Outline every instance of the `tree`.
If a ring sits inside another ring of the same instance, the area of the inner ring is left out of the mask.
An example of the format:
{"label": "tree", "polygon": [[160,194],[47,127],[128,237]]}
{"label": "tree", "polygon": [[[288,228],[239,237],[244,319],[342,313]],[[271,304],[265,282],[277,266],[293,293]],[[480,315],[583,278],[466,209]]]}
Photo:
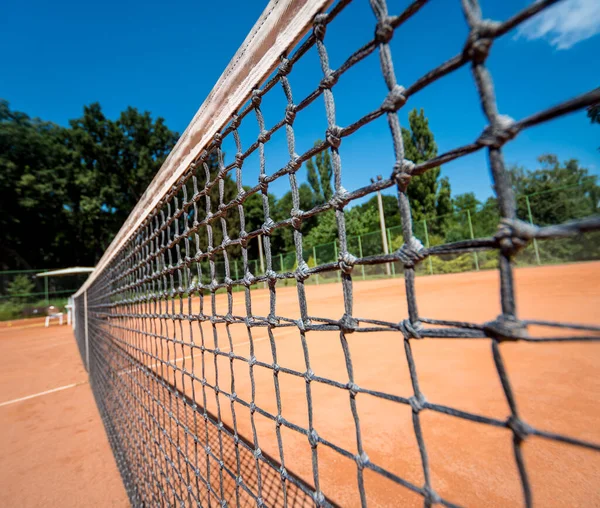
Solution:
{"label": "tree", "polygon": [[453,206],[455,211],[460,212],[468,210],[472,212],[476,210],[482,203],[478,200],[473,192],[469,192],[455,196],[452,200]]}
{"label": "tree", "polygon": [[[318,222],[304,237],[303,244],[305,248],[310,249],[313,247],[328,244],[336,241],[337,235],[337,224],[334,210],[329,210],[320,215]],[[320,262],[329,261],[333,261],[333,259],[328,260],[319,260]]]}
{"label": "tree", "polygon": [[149,112],[140,113],[136,108],[127,108],[115,122],[105,116],[99,104],[95,103],[84,107],[83,117],[70,121],[70,128],[67,132],[67,143],[73,154],[72,170],[69,180],[66,208],[71,224],[79,242],[77,251],[84,255],[83,259],[75,259],[75,262],[90,264],[98,260],[157,172],[179,136],[167,128],[162,117],[153,121]]}
{"label": "tree", "polygon": [[[285,220],[290,218],[293,207],[293,199],[292,192],[289,191],[276,201],[272,215],[273,219],[277,222]],[[282,251],[289,251],[294,249],[293,231],[293,227],[284,227],[276,230],[273,235],[274,240],[276,243],[276,248]],[[305,182],[298,187],[299,207],[304,211],[311,210],[317,204],[315,195],[310,185]],[[303,221],[302,226],[302,233],[307,234],[315,226],[320,218],[312,217]]]}
{"label": "tree", "polygon": [[21,303],[25,301],[28,295],[34,291],[35,285],[26,275],[17,275],[7,286],[7,293],[11,299],[16,302]]}
{"label": "tree", "polygon": [[[250,232],[261,228],[265,221],[265,217],[262,193],[258,192],[249,196],[245,201],[243,206],[245,219],[245,228],[247,232]],[[273,216],[276,212],[276,196],[270,193],[269,192],[268,197],[270,215],[273,220]],[[256,260],[259,256],[258,246],[253,242],[249,247],[249,257]],[[278,233],[274,233],[272,238],[277,238]],[[247,191],[251,188],[248,186],[243,187]]]}
{"label": "tree", "polygon": [[64,147],[65,129],[49,122],[31,118],[26,114],[11,110],[7,101],[0,101],[0,228],[3,238],[0,248],[0,268],[29,268],[33,266],[43,266],[56,263],[67,254],[58,249],[61,233],[56,233],[56,228],[64,223],[65,186],[67,181],[67,171],[70,160],[68,150]]}
{"label": "tree", "polygon": [[68,129],[11,110],[7,101],[0,101],[0,225],[5,241],[0,247],[0,266],[16,268],[63,266],[74,264],[94,265],[108,245],[158,170],[177,139],[177,134],[169,130],[162,119],[153,120],[149,113],[129,108],[116,120],[107,119],[98,104],[86,106],[82,117],[70,122]]}
{"label": "tree", "polygon": [[[519,167],[511,167],[510,174],[516,195],[517,217],[527,222],[531,219],[535,225],[545,226],[557,224],[598,214],[600,206],[600,189],[596,175],[590,175],[587,169],[580,166],[577,160],[571,159],[561,163],[555,155],[544,155],[539,158],[540,167],[532,171]],[[554,261],[596,259],[600,254],[599,233],[589,233],[573,239],[563,240],[548,240],[538,243],[538,248],[544,259]]]}
{"label": "tree", "polygon": [[[451,187],[447,178],[439,179],[441,168],[435,167],[418,176],[413,177],[407,189],[407,194],[411,204],[411,210],[414,221],[419,221],[425,218],[429,218],[450,213],[452,209],[451,200]],[[428,121],[422,108],[419,112],[415,109],[409,113],[409,129],[402,128],[402,134],[406,159],[410,160],[416,164],[429,160],[437,156],[437,147],[434,136],[429,127]],[[441,222],[437,227],[442,228]]]}
{"label": "tree", "polygon": [[[308,182],[314,193],[316,203],[320,204],[329,200],[333,194],[332,182],[331,182],[333,173],[330,154],[328,150],[320,151],[315,157],[309,159],[306,163],[308,178]],[[321,144],[321,140],[316,140],[315,146]]]}
{"label": "tree", "polygon": [[529,209],[531,209],[533,221],[539,225],[559,224],[570,220],[587,216],[598,213],[600,196],[600,188],[597,183],[597,176],[589,174],[588,170],[579,166],[578,160],[572,159],[560,163],[555,155],[549,154],[538,158],[540,168],[532,171],[516,166],[509,169],[512,184],[517,198],[517,216],[524,220],[529,220]]}
{"label": "tree", "polygon": [[453,208],[451,193],[451,188],[450,183],[447,177],[443,177],[439,182],[439,185],[436,200],[436,215],[443,218],[452,212]]}
{"label": "tree", "polygon": [[[361,223],[365,225],[368,224],[368,231],[375,231],[380,227],[379,222],[378,206],[377,201],[377,196],[373,195],[367,202],[350,208],[350,212],[356,211],[361,217]],[[382,194],[382,198],[384,214],[387,227],[392,227],[400,225],[400,216],[397,196]],[[360,234],[352,228],[348,227],[349,234]],[[371,211],[375,213],[368,213]]]}

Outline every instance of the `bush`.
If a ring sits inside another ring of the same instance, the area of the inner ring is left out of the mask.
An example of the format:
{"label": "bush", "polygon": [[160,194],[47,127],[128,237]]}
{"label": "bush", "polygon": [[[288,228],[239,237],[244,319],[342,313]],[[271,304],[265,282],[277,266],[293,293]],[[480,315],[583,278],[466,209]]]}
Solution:
{"label": "bush", "polygon": [[14,302],[24,302],[29,295],[29,294],[33,292],[35,288],[35,284],[25,275],[18,275],[7,285],[7,293]]}
{"label": "bush", "polygon": [[30,318],[44,316],[46,315],[46,309],[51,305],[55,307],[61,312],[65,312],[65,305],[68,303],[66,298],[51,299],[47,305],[43,300],[32,304],[23,302],[18,300],[11,300],[0,303],[0,321],[4,321],[16,319]]}
{"label": "bush", "polygon": [[478,253],[479,259],[479,265],[481,270],[494,269],[498,268],[499,263],[498,262],[498,255],[494,252],[486,252],[484,253]]}
{"label": "bush", "polygon": [[473,254],[471,253],[466,253],[453,258],[449,256],[431,256],[431,261],[434,274],[457,273],[474,270],[475,268]]}
{"label": "bush", "polygon": [[0,321],[5,321],[19,318],[21,310],[19,306],[13,302],[7,301],[9,302],[0,303]]}

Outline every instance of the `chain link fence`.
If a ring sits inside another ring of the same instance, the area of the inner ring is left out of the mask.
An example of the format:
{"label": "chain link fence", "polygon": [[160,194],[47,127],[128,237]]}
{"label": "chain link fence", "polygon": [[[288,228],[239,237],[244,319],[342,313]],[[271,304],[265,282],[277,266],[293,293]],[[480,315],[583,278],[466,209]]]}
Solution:
{"label": "chain link fence", "polygon": [[23,318],[38,317],[45,314],[46,308],[51,305],[61,309],[65,306],[69,297],[75,293],[87,277],[87,274],[81,274],[57,277],[37,277],[36,274],[50,271],[50,269],[28,269],[26,270],[12,270],[0,271],[0,321]]}
{"label": "chain link fence", "polygon": [[[490,200],[484,204],[435,217],[415,221],[413,227],[415,235],[428,248],[454,242],[495,236],[500,218],[495,200]],[[517,196],[517,214],[519,219],[529,223],[544,226],[588,217],[598,212],[598,197],[579,186],[567,186],[545,191]],[[600,259],[600,233],[594,232],[569,238],[547,239],[540,241],[536,239],[518,254],[515,260],[516,266],[535,266],[596,260]],[[418,275],[433,275],[485,270],[498,268],[497,253],[487,250],[466,253],[432,255],[415,269]],[[349,252],[359,258],[385,254],[381,229],[364,234],[354,236],[350,230],[347,239]],[[306,247],[303,252],[304,261],[312,268],[321,264],[338,262],[339,244],[334,242]],[[398,261],[385,264],[363,265],[359,268],[358,279],[368,279],[403,275],[402,264]],[[273,258],[273,270],[279,273],[292,272],[297,269],[296,251],[276,254]],[[388,226],[385,231],[389,250],[396,251],[403,246],[402,226]],[[316,284],[340,281],[340,272],[324,272],[306,282]],[[265,273],[264,264],[258,258],[248,261],[252,273],[260,275]],[[238,271],[236,279],[242,270],[242,261],[233,261],[233,272]],[[217,274],[224,276],[224,263],[215,263]],[[204,283],[210,283],[210,271],[207,264],[202,273],[207,274]]]}

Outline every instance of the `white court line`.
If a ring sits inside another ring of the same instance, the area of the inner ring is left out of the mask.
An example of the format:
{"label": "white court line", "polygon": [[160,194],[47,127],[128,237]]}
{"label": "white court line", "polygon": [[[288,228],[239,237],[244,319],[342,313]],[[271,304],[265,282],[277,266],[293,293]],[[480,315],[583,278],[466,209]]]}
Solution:
{"label": "white court line", "polygon": [[81,383],[76,383],[64,386],[41,392],[20,398],[15,399],[7,401],[0,403],[0,407],[1,407],[28,400],[42,396],[65,390],[84,384],[84,382],[79,382]]}
{"label": "white court line", "polygon": [[[0,403],[0,407],[6,406],[32,399],[46,395],[73,388],[83,384],[86,382],[80,382],[67,385],[23,397],[7,401]],[[193,355],[190,355],[176,359],[173,363],[177,363],[187,359],[190,359],[201,354],[200,352]],[[276,338],[276,339],[286,335],[297,332],[297,329],[293,329],[288,332],[280,332]],[[258,339],[254,339],[252,342],[255,343],[270,340],[269,336]],[[247,345],[252,341],[244,341],[246,342],[232,344],[234,347]],[[150,368],[154,368],[159,366],[162,362],[157,362],[147,367]],[[136,367],[134,367],[124,372],[130,372],[136,369]]]}

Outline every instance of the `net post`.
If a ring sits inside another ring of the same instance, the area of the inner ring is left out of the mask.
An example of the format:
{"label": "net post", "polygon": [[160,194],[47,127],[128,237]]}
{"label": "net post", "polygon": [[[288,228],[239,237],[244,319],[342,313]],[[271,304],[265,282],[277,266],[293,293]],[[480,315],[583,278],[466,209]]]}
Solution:
{"label": "net post", "polygon": [[234,267],[236,280],[239,280],[238,263],[236,259],[234,262]]}
{"label": "net post", "polygon": [[[528,195],[525,195],[526,204],[527,208],[529,221],[531,225],[534,225],[533,221],[532,214],[529,197]],[[539,250],[536,238],[533,238],[533,243],[536,259],[537,265],[541,265],[540,255],[539,254]]]}
{"label": "net post", "polygon": [[[424,229],[425,238],[426,248],[430,248],[428,232],[427,223],[426,219],[423,219],[423,223]],[[431,258],[431,256],[428,256],[428,260],[430,275],[433,275],[433,268]]]}
{"label": "net post", "polygon": [[[313,255],[314,265],[317,266],[318,264],[316,254],[316,248],[314,245],[312,249]],[[319,279],[319,275],[317,272],[316,277],[316,282],[317,286],[320,282]]]}
{"label": "net post", "polygon": [[[470,211],[467,208],[467,215],[470,234],[471,241],[472,240],[474,240],[474,233]],[[481,268],[479,267],[478,256],[476,251],[473,252],[473,254],[476,268],[477,272]]]}
{"label": "net post", "polygon": [[44,277],[44,288],[45,300],[45,304],[48,305],[49,303],[48,281],[48,277]]}
{"label": "net post", "polygon": [[85,344],[85,351],[86,369],[89,375],[89,340],[88,317],[88,306],[87,289],[84,293],[84,322]]}

